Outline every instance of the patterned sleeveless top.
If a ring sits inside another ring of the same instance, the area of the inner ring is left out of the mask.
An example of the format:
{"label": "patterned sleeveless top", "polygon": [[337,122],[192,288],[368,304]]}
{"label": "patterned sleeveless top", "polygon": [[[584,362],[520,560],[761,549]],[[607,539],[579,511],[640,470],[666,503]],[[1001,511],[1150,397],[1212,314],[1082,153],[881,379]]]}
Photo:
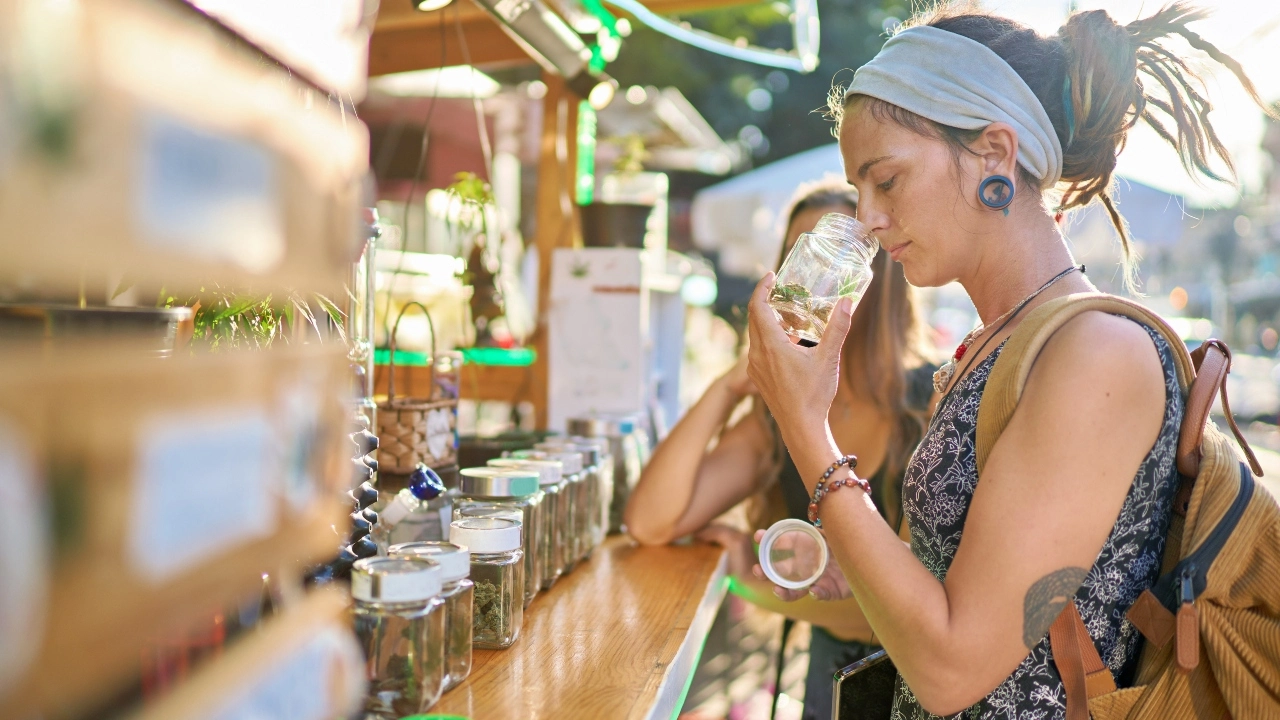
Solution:
{"label": "patterned sleeveless top", "polygon": [[[1165,375],[1166,403],[1162,426],[1154,446],[1140,466],[1111,533],[1074,599],[1103,660],[1121,688],[1131,684],[1138,656],[1140,635],[1124,616],[1137,597],[1157,579],[1178,478],[1175,454],[1184,401],[1178,384],[1172,350],[1158,333],[1144,325],[1156,346]],[[910,528],[912,553],[941,581],[945,578],[961,539],[965,520],[978,478],[976,468],[976,429],[979,404],[990,372],[1004,344],[982,361],[940,402],[930,426],[907,468],[903,491],[904,510]],[[1047,634],[1004,682],[975,705],[951,717],[956,719],[1047,720],[1065,718],[1065,695],[1060,675],[1053,664]],[[922,708],[910,689],[899,675],[891,720],[921,720],[937,718]]]}

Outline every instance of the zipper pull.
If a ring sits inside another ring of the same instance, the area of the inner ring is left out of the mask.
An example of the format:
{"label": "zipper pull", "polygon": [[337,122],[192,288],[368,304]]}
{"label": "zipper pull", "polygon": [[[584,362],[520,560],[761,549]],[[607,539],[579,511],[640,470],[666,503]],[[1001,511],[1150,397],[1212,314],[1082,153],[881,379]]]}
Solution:
{"label": "zipper pull", "polygon": [[1198,613],[1195,604],[1194,580],[1196,569],[1195,564],[1189,564],[1180,573],[1179,582],[1181,603],[1176,616],[1176,659],[1179,669],[1188,674],[1198,666],[1200,651],[1199,646]]}

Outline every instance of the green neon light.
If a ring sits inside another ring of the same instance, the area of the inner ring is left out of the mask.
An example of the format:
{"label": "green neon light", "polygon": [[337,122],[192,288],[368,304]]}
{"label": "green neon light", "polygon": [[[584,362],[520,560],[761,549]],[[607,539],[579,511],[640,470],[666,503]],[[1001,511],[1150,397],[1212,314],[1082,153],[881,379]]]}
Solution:
{"label": "green neon light", "polygon": [[[536,351],[532,348],[465,348],[461,350],[464,364],[484,366],[503,366],[524,367],[532,365],[536,359]],[[396,350],[396,364],[407,366],[427,366],[428,353],[414,351]],[[375,349],[375,364],[384,365],[389,363],[389,350],[385,348]]]}
{"label": "green neon light", "polygon": [[577,161],[576,202],[580,205],[586,205],[594,202],[597,117],[595,111],[586,100],[580,102],[577,138]]}
{"label": "green neon light", "polygon": [[617,18],[610,12],[606,9],[600,0],[582,0],[582,4],[593,16],[597,18],[612,37],[616,39],[621,37],[616,28],[617,24]]}
{"label": "green neon light", "polygon": [[[685,703],[702,656],[705,649],[707,638],[709,634],[710,626],[708,626],[708,634],[703,636],[702,641],[693,660],[692,669],[687,677],[675,708],[671,717],[672,720],[677,720]],[[722,586],[727,586],[731,588],[733,584],[731,577],[726,577],[721,580]],[[722,598],[721,603],[725,601]]]}

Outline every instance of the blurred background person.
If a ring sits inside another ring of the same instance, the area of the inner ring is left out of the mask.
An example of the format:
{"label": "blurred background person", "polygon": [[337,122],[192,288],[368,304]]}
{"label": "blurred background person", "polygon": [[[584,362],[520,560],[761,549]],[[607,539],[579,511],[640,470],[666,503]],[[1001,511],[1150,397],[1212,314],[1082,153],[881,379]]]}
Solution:
{"label": "blurred background person", "polygon": [[[834,671],[879,649],[857,603],[780,602],[773,594],[770,584],[749,574],[756,557],[750,530],[764,528],[785,517],[805,519],[809,497],[774,423],[747,378],[744,352],[740,361],[709,388],[656,449],[627,505],[625,521],[629,532],[640,544],[664,544],[694,533],[729,550],[733,591],[753,604],[812,625],[803,718],[829,718]],[[873,479],[877,504],[892,527],[901,526],[901,483],[905,465],[923,432],[931,399],[933,366],[918,316],[914,290],[907,284],[901,268],[881,249],[874,260],[874,278],[856,310],[843,350],[840,387],[828,418],[841,452],[854,454]],[[825,213],[856,214],[856,195],[844,181],[824,181],[799,188],[789,211],[779,266],[801,234],[811,231]],[[748,529],[713,521],[747,500]],[[742,401],[752,399],[748,412],[735,414]],[[783,646],[790,626],[784,624]]]}

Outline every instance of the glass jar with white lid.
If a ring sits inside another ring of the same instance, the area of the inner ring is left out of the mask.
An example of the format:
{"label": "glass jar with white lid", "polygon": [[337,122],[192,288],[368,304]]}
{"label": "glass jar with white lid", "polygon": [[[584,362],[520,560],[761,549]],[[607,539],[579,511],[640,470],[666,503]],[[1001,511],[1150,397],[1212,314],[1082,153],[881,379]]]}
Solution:
{"label": "glass jar with white lid", "polygon": [[458,498],[454,512],[455,518],[460,517],[459,511],[466,505],[491,505],[504,506],[520,511],[522,515],[521,521],[525,570],[525,587],[523,604],[527,606],[540,590],[542,581],[537,551],[541,540],[541,525],[544,495],[540,488],[540,476],[536,470],[490,467],[463,468],[459,473]]}
{"label": "glass jar with white lid", "polygon": [[475,585],[475,596],[473,622],[473,645],[478,648],[503,649],[511,646],[518,638],[523,622],[524,563],[520,525],[511,520],[500,518],[462,518],[453,522],[451,528],[451,542],[468,547],[470,554],[470,576]]}
{"label": "glass jar with white lid", "polygon": [[354,628],[365,654],[369,686],[364,708],[366,718],[393,719],[424,712],[438,701],[445,683],[445,603],[441,597],[442,583],[440,565],[426,558],[376,556],[355,561],[351,573],[352,611]]}
{"label": "glass jar with white lid", "polygon": [[563,573],[563,568],[556,568],[554,553],[555,545],[560,541],[558,537],[560,528],[557,522],[561,490],[566,485],[562,477],[563,464],[557,460],[505,457],[488,460],[490,466],[534,470],[539,472],[539,484],[544,496],[540,508],[540,515],[538,526],[541,532],[537,545],[537,570],[541,589],[549,589]]}
{"label": "glass jar with white lid", "polygon": [[469,675],[472,663],[472,642],[474,583],[469,579],[470,567],[469,550],[447,541],[421,541],[401,544],[390,547],[388,551],[390,556],[422,557],[434,561],[440,566],[441,578],[441,588],[440,597],[444,600],[445,618],[445,692],[457,686]]}

